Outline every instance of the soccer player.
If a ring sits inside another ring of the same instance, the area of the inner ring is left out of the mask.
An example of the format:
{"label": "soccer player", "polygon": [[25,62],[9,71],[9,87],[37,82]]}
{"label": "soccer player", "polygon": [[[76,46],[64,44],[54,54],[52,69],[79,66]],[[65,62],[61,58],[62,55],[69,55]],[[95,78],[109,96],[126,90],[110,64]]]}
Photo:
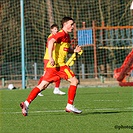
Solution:
{"label": "soccer player", "polygon": [[[65,95],[66,93],[61,91],[59,88],[60,84],[60,80],[57,80],[55,83],[55,87],[53,92],[54,94]],[[51,33],[48,37],[48,38],[52,36],[53,35],[55,35],[58,31],[58,25],[57,24],[53,24],[53,26],[52,24],[50,28],[51,32]],[[46,49],[44,57],[44,74],[45,72],[45,71],[47,64],[49,60],[48,49],[47,45],[46,44]],[[43,78],[43,77],[42,75],[38,83],[39,84],[40,84]],[[43,96],[43,95],[41,92],[37,95],[42,96]]]}
{"label": "soccer player", "polygon": [[65,110],[67,112],[73,112],[78,114],[82,113],[82,111],[75,108],[73,104],[74,102],[75,97],[78,83],[78,79],[75,76],[74,72],[65,64],[65,60],[68,53],[69,52],[77,52],[77,53],[81,51],[81,47],[79,46],[75,46],[77,47],[73,50],[70,49],[70,39],[69,32],[72,32],[74,25],[74,20],[70,17],[64,17],[61,22],[62,26],[62,30],[60,31],[56,34],[49,37],[48,42],[48,48],[49,60],[46,67],[45,73],[43,77],[43,79],[40,84],[33,88],[29,95],[25,101],[20,103],[20,107],[22,108],[22,114],[25,116],[29,115],[28,114],[28,107],[31,103],[37,96],[41,91],[46,89],[48,85],[52,82],[54,82],[62,78],[70,82],[70,86],[68,90],[68,99],[67,104]]}

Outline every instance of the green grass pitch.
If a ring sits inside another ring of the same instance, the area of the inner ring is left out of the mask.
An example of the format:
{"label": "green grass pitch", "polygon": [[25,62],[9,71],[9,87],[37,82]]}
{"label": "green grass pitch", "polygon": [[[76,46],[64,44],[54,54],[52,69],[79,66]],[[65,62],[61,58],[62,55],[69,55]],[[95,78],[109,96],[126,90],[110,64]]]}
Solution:
{"label": "green grass pitch", "polygon": [[[84,112],[80,114],[67,113],[64,111],[67,101],[67,95],[63,96],[55,95],[52,93],[53,89],[48,89],[42,92],[45,95],[42,97],[38,97],[33,101],[29,107],[29,113],[27,117],[25,117],[21,114],[21,110],[19,106],[20,102],[24,101],[27,97],[31,89],[20,90],[16,89],[11,91],[6,89],[4,90],[0,90],[0,133],[124,133],[128,133],[133,132],[133,100],[132,102],[133,92],[132,87],[101,87],[97,88],[93,87],[87,88],[78,88],[76,97],[74,103],[77,108],[82,110]],[[62,88],[63,91],[67,92],[67,88]]]}

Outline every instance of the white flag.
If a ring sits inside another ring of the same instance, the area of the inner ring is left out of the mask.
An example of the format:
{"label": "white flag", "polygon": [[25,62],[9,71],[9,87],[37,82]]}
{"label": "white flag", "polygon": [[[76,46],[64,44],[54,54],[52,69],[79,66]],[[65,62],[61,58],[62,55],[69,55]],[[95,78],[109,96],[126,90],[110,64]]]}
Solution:
{"label": "white flag", "polygon": [[133,7],[133,0],[130,8],[132,11]]}

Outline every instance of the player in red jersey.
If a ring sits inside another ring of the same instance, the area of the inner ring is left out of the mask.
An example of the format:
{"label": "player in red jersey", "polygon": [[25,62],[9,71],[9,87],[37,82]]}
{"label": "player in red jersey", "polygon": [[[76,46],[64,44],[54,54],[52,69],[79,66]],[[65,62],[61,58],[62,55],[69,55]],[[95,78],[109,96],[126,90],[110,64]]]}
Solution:
{"label": "player in red jersey", "polygon": [[69,51],[70,52],[77,52],[77,53],[81,51],[81,47],[78,46],[73,50],[70,49],[70,39],[69,32],[72,32],[74,25],[74,20],[70,17],[64,17],[61,22],[62,26],[62,30],[57,33],[56,35],[52,35],[48,40],[48,48],[49,60],[47,64],[45,73],[43,77],[43,79],[40,84],[33,89],[30,93],[25,102],[21,102],[20,105],[20,106],[22,109],[22,114],[25,116],[29,115],[28,114],[28,107],[31,102],[36,98],[39,92],[46,89],[49,84],[58,80],[62,78],[63,79],[65,79],[70,82],[70,86],[68,90],[68,100],[65,111],[68,112],[73,112],[78,114],[82,113],[82,111],[75,108],[73,104],[74,102],[75,97],[78,83],[78,80],[73,72],[65,63],[66,57]]}
{"label": "player in red jersey", "polygon": [[[63,95],[67,94],[59,89],[60,84],[60,80],[55,81],[57,82],[53,82],[55,83],[55,87],[53,93],[55,94]],[[48,37],[48,38],[52,36],[53,35],[55,35],[58,31],[58,25],[57,24],[53,24],[53,26],[52,24],[50,28],[51,32],[51,33]],[[45,71],[47,64],[49,60],[48,49],[47,45],[46,44],[46,49],[44,57],[44,74],[45,72]],[[43,77],[42,75],[38,83],[39,84],[40,84],[43,78]],[[41,92],[37,94],[40,96],[44,96],[43,95]]]}

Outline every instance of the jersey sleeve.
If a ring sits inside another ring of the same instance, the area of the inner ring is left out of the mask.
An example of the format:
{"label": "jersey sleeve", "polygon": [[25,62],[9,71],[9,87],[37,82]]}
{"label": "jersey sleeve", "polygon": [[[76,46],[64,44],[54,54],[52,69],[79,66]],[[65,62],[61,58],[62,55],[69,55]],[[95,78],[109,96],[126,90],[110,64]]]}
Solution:
{"label": "jersey sleeve", "polygon": [[56,43],[61,43],[65,35],[64,32],[58,32],[57,34],[53,35],[48,38],[48,40],[49,42],[52,38],[56,40]]}

